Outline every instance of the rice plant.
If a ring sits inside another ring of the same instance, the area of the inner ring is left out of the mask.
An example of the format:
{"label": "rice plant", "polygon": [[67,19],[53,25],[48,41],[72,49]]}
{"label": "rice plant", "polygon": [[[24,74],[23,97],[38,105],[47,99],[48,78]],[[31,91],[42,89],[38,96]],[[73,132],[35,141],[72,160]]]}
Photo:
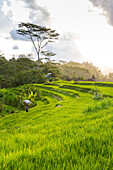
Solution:
{"label": "rice plant", "polygon": [[[8,170],[13,169],[25,170],[32,169],[30,170],[41,169],[53,170],[57,169],[59,170],[70,169],[86,170],[93,169],[112,169],[113,165],[113,160],[112,162],[113,154],[113,103],[112,99],[113,91],[113,87],[103,86],[102,85],[99,87],[100,91],[103,95],[110,95],[112,98],[103,98],[100,100],[92,100],[92,94],[89,93],[89,89],[93,88],[93,85],[84,83],[80,85],[78,81],[77,85],[72,82],[61,81],[57,81],[54,85],[50,85],[34,84],[28,86],[35,86],[22,92],[23,86],[16,88],[16,90],[12,89],[6,89],[6,92],[14,92],[17,96],[22,93],[23,96],[32,98],[36,99],[36,91],[32,90],[36,88],[40,89],[42,96],[41,100],[36,100],[37,104],[36,106],[31,108],[27,113],[23,110],[16,112],[16,107],[12,107],[8,105],[5,105],[7,111],[15,108],[15,112],[12,114],[8,114],[3,117],[0,117],[0,170],[4,169]],[[60,98],[61,100],[57,100]],[[45,102],[49,102],[48,104]]]}
{"label": "rice plant", "polygon": [[100,102],[100,103],[92,105],[89,105],[85,110],[84,108],[83,113],[95,112],[99,110],[101,110],[109,106],[112,106],[113,105],[113,101],[111,99],[107,98],[103,100]]}

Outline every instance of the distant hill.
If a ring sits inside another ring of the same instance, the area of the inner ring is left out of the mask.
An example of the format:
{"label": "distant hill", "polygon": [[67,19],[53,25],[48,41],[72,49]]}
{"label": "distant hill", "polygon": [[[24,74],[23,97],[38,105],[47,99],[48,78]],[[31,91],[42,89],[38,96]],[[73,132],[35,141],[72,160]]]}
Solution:
{"label": "distant hill", "polygon": [[103,75],[99,69],[98,68],[98,67],[92,65],[94,64],[86,62],[81,63],[75,62],[69,61],[71,62],[61,62],[59,67],[60,69],[62,78],[64,78],[68,77],[70,79],[78,79],[78,77],[80,77],[85,80],[85,79],[89,79],[94,75],[96,79],[97,81],[98,79],[98,81],[103,79],[104,76]]}

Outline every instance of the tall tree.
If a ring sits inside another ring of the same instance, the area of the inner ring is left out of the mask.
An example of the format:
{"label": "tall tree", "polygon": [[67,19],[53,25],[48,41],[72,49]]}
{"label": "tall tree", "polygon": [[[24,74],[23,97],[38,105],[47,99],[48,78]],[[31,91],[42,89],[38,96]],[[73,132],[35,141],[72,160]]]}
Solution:
{"label": "tall tree", "polygon": [[[20,29],[17,30],[17,33],[22,35],[26,37],[32,41],[30,42],[32,42],[37,54],[38,58],[38,70],[39,68],[39,64],[41,52],[42,54],[43,56],[44,51],[45,50],[43,50],[46,45],[49,43],[51,43],[58,39],[59,34],[55,32],[57,31],[55,30],[51,30],[51,28],[48,28],[37,25],[30,23],[24,23],[22,22],[18,25]],[[43,53],[42,52],[43,51]]]}

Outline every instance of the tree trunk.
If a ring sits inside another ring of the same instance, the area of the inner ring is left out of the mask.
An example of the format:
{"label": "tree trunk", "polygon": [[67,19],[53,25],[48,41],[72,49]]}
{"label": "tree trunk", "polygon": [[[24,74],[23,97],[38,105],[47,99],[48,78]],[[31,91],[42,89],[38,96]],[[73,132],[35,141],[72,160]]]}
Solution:
{"label": "tree trunk", "polygon": [[38,70],[39,68],[39,51],[38,53]]}
{"label": "tree trunk", "polygon": [[31,34],[30,36],[31,40],[36,51],[38,58],[38,70],[39,68],[39,60],[40,56],[39,51],[38,51],[34,41],[32,37],[31,38]]}

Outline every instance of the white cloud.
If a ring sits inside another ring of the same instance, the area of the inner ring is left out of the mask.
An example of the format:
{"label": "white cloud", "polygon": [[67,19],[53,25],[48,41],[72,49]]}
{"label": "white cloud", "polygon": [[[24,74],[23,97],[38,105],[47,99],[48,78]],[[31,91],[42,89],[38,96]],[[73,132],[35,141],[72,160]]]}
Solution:
{"label": "white cloud", "polygon": [[29,12],[29,18],[32,22],[33,23],[42,24],[40,25],[45,24],[47,24],[50,20],[50,14],[47,9],[48,8],[42,7],[44,6],[39,6],[37,2],[39,1],[34,0],[30,1],[32,0],[24,0],[26,10],[27,8]]}
{"label": "white cloud", "polygon": [[96,7],[101,8],[103,11],[103,15],[105,15],[109,24],[111,24],[113,27],[113,0],[88,0],[93,3],[92,4]]}
{"label": "white cloud", "polygon": [[81,61],[82,59],[82,55],[80,51],[79,52],[79,47],[78,47],[76,42],[75,39],[76,37],[76,39],[80,39],[79,35],[75,33],[73,33],[67,32],[69,33],[64,33],[57,42],[54,43],[56,44],[49,45],[49,49],[56,53],[56,57],[55,55],[54,59],[61,60],[61,59],[67,61]]}
{"label": "white cloud", "polygon": [[[13,25],[13,23],[11,19],[12,14],[10,10],[7,9],[7,3],[3,1],[1,1],[0,6],[0,35],[2,35],[3,37],[3,35],[8,33],[11,29]],[[6,6],[6,10],[5,8]]]}

